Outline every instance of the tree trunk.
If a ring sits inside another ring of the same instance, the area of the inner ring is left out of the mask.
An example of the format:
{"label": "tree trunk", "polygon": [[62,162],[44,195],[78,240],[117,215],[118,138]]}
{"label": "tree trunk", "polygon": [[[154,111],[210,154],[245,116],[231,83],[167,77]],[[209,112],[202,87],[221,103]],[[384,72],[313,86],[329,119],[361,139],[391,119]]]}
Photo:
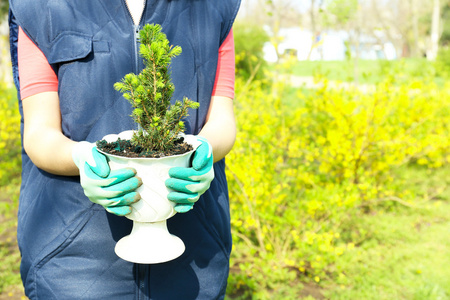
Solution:
{"label": "tree trunk", "polygon": [[418,22],[417,9],[416,0],[410,0],[411,13],[412,17],[412,25],[414,41],[411,53],[413,57],[418,57],[420,56],[419,41]]}
{"label": "tree trunk", "polygon": [[312,32],[316,32],[317,28],[316,27],[316,20],[315,15],[316,17],[315,8],[316,10],[315,5],[316,0],[311,0],[311,7],[310,11],[311,25]]}
{"label": "tree trunk", "polygon": [[439,47],[440,31],[440,1],[438,0],[434,0],[432,18],[431,39],[430,51],[429,52],[427,56],[429,60],[433,61],[436,59],[438,52]]}
{"label": "tree trunk", "polygon": [[316,26],[315,2],[317,0],[311,0],[310,16],[311,22],[311,29],[313,37],[313,39],[311,45],[310,50],[308,54],[307,59],[309,61],[311,57],[313,50],[315,46],[317,30]]}

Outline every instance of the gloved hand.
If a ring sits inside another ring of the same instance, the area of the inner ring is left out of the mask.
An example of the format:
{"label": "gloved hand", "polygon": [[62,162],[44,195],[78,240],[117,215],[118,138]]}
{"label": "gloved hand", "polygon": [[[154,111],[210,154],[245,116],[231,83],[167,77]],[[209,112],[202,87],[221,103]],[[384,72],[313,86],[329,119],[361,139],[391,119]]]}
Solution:
{"label": "gloved hand", "polygon": [[170,178],[165,181],[165,186],[174,190],[175,191],[169,193],[168,199],[176,203],[174,210],[180,213],[186,212],[192,209],[194,204],[199,198],[210,186],[211,181],[214,179],[213,158],[212,147],[204,137],[197,136],[197,140],[201,142],[201,145],[195,151],[192,162],[192,167],[188,168],[180,167],[174,167],[169,170],[169,174]]}
{"label": "gloved hand", "polygon": [[131,168],[126,168],[110,171],[106,156],[98,152],[94,143],[84,142],[79,142],[74,147],[72,151],[72,157],[80,172],[80,182],[85,194],[92,202],[103,206],[109,212],[119,216],[123,216],[131,213],[131,209],[130,205],[140,199],[139,193],[135,192],[135,189],[142,185],[141,178],[135,177],[136,171]]}

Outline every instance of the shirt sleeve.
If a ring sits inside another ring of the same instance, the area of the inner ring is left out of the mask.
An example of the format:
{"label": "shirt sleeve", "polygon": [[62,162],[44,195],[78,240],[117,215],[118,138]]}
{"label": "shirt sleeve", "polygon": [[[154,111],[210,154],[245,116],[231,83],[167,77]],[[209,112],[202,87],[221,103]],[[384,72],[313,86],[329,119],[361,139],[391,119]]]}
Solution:
{"label": "shirt sleeve", "polygon": [[58,80],[56,75],[42,52],[29,38],[20,27],[19,29],[18,40],[18,63],[20,87],[21,98],[23,99],[36,94],[43,92],[58,91]]}
{"label": "shirt sleeve", "polygon": [[228,97],[234,99],[235,69],[235,54],[234,39],[232,29],[219,49],[219,56],[214,87],[213,89],[212,96],[223,96]]}
{"label": "shirt sleeve", "polygon": [[[21,95],[22,99],[43,92],[58,91],[58,80],[56,75],[42,52],[29,38],[20,27],[19,31],[18,48],[18,61]],[[224,41],[219,49],[219,56],[215,82],[212,94],[214,96],[224,96],[234,99],[235,69],[235,56],[233,32],[231,30],[227,37]]]}

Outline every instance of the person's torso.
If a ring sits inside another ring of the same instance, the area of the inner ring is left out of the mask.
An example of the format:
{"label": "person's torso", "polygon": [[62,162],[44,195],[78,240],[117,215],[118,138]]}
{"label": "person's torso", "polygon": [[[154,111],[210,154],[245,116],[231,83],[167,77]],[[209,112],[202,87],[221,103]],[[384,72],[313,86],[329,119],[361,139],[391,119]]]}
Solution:
{"label": "person's torso", "polygon": [[146,23],[160,23],[171,44],[181,46],[182,54],[174,59],[171,66],[173,82],[175,86],[173,101],[186,97],[200,103],[200,108],[189,112],[189,116],[186,120],[186,132],[195,134],[199,132],[205,121],[215,77],[219,47],[231,27],[231,22],[224,18],[224,14],[219,12],[217,4],[209,1],[146,1],[139,25],[135,25],[125,1],[63,1],[49,0],[43,1],[41,10],[44,14],[42,19],[26,20],[19,24],[44,53],[57,74],[59,82],[59,93],[62,118],[62,126],[64,134],[75,141],[82,140],[95,141],[107,134],[135,128],[130,117],[131,107],[112,86],[129,72],[138,73],[143,67],[143,63],[138,54],[138,31]]}
{"label": "person's torso", "polygon": [[[204,124],[214,83],[217,64],[218,49],[230,30],[239,5],[239,0],[215,1],[147,1],[139,25],[135,26],[124,0],[74,1],[48,0],[12,0],[10,7],[18,23],[43,52],[58,75],[63,134],[74,140],[87,140],[93,142],[108,134],[134,128],[129,104],[112,86],[128,73],[138,73],[144,66],[138,55],[138,31],[145,23],[157,23],[161,25],[171,44],[182,46],[182,54],[174,59],[171,66],[175,91],[173,100],[180,100],[185,96],[200,103],[200,109],[191,112],[185,121],[187,133],[198,133]],[[92,235],[85,231],[85,239],[100,234],[101,228],[110,230],[113,235],[122,235],[131,228],[125,219],[112,218],[100,207],[95,207],[84,195],[78,178],[51,175],[37,168],[24,152],[23,157],[23,171],[19,213],[18,237],[23,257],[21,270],[23,278],[27,278],[30,268],[46,260],[50,252],[59,255],[55,251],[69,241],[74,230],[81,230],[80,226],[92,228]],[[195,214],[202,218],[208,218],[211,225],[207,230],[230,249],[228,200],[223,161],[215,165],[216,177]],[[86,241],[79,241],[77,245],[72,242],[65,249],[74,249],[75,253],[86,250]],[[111,238],[108,243],[115,242]],[[173,225],[178,221],[174,218]]]}

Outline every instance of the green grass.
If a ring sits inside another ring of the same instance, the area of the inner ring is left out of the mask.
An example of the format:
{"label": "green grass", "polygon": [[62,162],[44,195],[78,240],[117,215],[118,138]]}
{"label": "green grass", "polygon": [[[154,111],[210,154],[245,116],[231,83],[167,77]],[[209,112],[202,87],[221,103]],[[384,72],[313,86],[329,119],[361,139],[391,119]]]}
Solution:
{"label": "green grass", "polygon": [[448,215],[450,205],[447,203],[438,205],[432,205],[422,211],[406,210],[399,213],[390,213],[364,217],[356,225],[371,228],[373,234],[371,238],[349,253],[339,263],[341,268],[346,268],[346,274],[340,277],[336,283],[329,283],[325,285],[326,295],[331,299],[418,299],[450,299],[450,242],[450,219]]}
{"label": "green grass", "polygon": [[[403,73],[408,79],[415,78],[421,78],[434,73],[434,65],[425,59],[403,59],[394,61],[380,60],[359,60],[357,65],[352,61],[300,61],[295,63],[291,70],[293,75],[302,77],[313,76],[317,74],[323,75],[329,79],[334,81],[351,82],[357,81],[361,84],[372,84],[377,83],[383,80],[387,74],[395,74],[401,76]],[[436,81],[441,82],[442,80],[438,78]]]}
{"label": "green grass", "polygon": [[365,232],[365,238],[362,243],[346,254],[340,259],[336,268],[346,271],[333,282],[328,282],[323,285],[324,290],[323,294],[330,299],[352,299],[381,300],[385,299],[438,300],[450,299],[450,170],[449,167],[433,171],[414,168],[405,169],[399,174],[405,181],[405,185],[413,186],[419,198],[429,199],[415,207],[401,207],[397,204],[387,211],[364,215],[349,226],[357,231]]}

